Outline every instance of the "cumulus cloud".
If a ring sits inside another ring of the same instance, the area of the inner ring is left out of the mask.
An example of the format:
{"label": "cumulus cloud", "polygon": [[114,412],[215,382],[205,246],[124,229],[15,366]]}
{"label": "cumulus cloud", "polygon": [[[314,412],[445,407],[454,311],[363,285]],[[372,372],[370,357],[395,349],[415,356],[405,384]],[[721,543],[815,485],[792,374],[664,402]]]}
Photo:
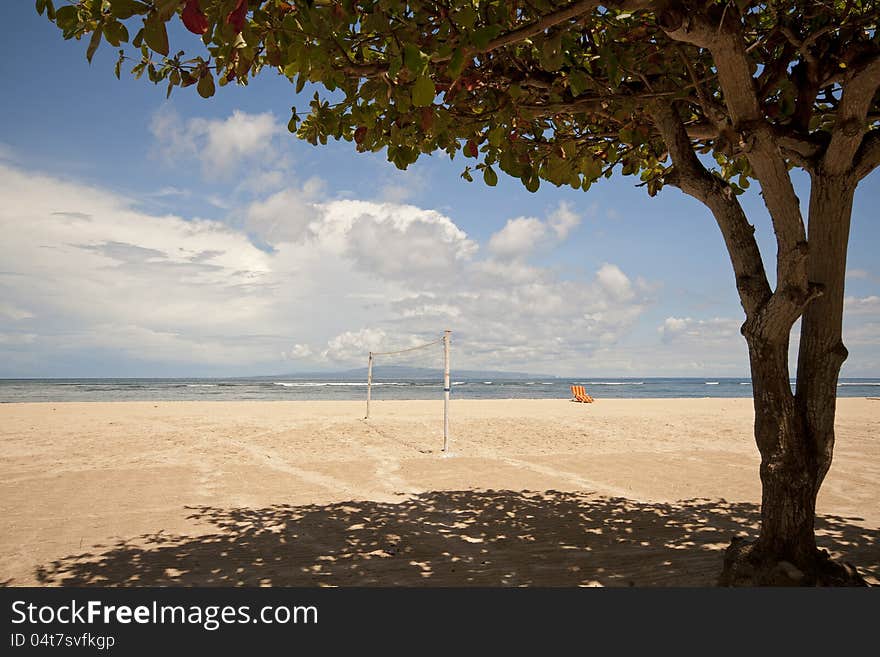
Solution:
{"label": "cumulus cloud", "polygon": [[623,272],[620,268],[612,264],[606,263],[601,266],[597,273],[597,280],[606,292],[614,298],[621,301],[627,301],[632,299],[635,293],[631,281]]}
{"label": "cumulus cloud", "polygon": [[488,248],[491,253],[500,258],[521,258],[538,250],[550,247],[566,239],[574,228],[580,224],[582,218],[572,211],[568,203],[563,202],[544,220],[533,217],[519,217],[508,220],[503,228],[490,237]]}
{"label": "cumulus cloud", "polygon": [[[241,210],[241,220],[230,223],[171,215],[154,215],[133,209],[130,201],[104,190],[4,166],[0,170],[0,222],[7,237],[0,246],[4,269],[0,277],[0,323],[7,364],[7,375],[49,371],[79,354],[100,355],[101,362],[166,363],[183,373],[276,371],[292,365],[303,368],[360,365],[366,351],[410,346],[430,340],[446,328],[454,328],[459,367],[576,369],[587,355],[626,334],[648,302],[621,269],[609,263],[584,280],[561,280],[554,271],[520,261],[481,255],[477,244],[447,215],[409,205],[349,200],[324,200],[319,182],[309,181],[254,202]],[[554,234],[566,234],[574,222],[564,213],[545,223]]]}
{"label": "cumulus cloud", "polygon": [[547,233],[547,225],[539,219],[531,217],[519,217],[507,221],[503,228],[491,236],[489,243],[489,251],[501,257],[514,257],[521,256],[530,252],[544,239]]}
{"label": "cumulus cloud", "polygon": [[218,222],[195,219],[189,221],[171,215],[153,216],[134,211],[127,201],[103,190],[0,165],[0,193],[6,201],[0,209],[0,222],[5,236],[0,245],[0,259],[4,264],[0,279],[0,297],[4,298],[0,330],[8,329],[13,321],[17,330],[39,335],[40,352],[34,351],[34,358],[47,360],[85,348],[112,349],[136,359],[196,362],[243,362],[260,359],[261,345],[235,349],[223,335],[238,335],[248,321],[266,316],[272,307],[264,285],[270,277],[270,258],[243,235]]}
{"label": "cumulus cloud", "polygon": [[327,214],[322,228],[345,242],[344,252],[362,271],[371,272],[390,279],[418,279],[427,276],[454,273],[457,265],[468,260],[477,251],[477,245],[448,218],[434,211],[423,210],[413,206],[386,204],[379,205],[355,201],[338,201],[326,205]]}
{"label": "cumulus cloud", "polygon": [[291,349],[282,353],[282,358],[286,360],[291,360],[295,361],[299,360],[308,359],[313,355],[312,349],[306,344],[294,344]]}
{"label": "cumulus cloud", "polygon": [[564,240],[569,236],[570,232],[580,224],[581,218],[579,215],[572,211],[570,205],[565,202],[561,202],[555,211],[548,218],[548,224],[558,240]]}
{"label": "cumulus cloud", "polygon": [[[282,133],[282,127],[272,113],[251,114],[236,110],[226,119],[213,119],[195,118],[184,120],[169,106],[165,106],[153,115],[150,127],[160,154],[170,161],[193,158],[200,161],[203,174],[207,177],[229,178],[233,172],[243,165],[256,161],[278,163],[279,157],[273,145],[273,137]],[[257,186],[259,191],[267,189],[265,176],[278,175],[271,172],[258,171],[256,178],[252,178],[249,184]],[[283,181],[279,176],[272,181],[276,185]]]}
{"label": "cumulus cloud", "polygon": [[[321,353],[321,358],[337,363],[347,364],[362,361],[367,352],[374,351],[388,350],[389,337],[385,330],[372,328],[366,328],[355,331],[347,331],[337,335],[328,341],[326,348]],[[407,348],[396,346],[394,348]]]}
{"label": "cumulus cloud", "polygon": [[317,205],[324,184],[319,178],[311,178],[300,187],[282,190],[265,199],[254,202],[247,208],[245,216],[245,226],[262,240],[270,244],[285,242],[300,242],[309,235],[309,225],[319,217],[321,211]]}

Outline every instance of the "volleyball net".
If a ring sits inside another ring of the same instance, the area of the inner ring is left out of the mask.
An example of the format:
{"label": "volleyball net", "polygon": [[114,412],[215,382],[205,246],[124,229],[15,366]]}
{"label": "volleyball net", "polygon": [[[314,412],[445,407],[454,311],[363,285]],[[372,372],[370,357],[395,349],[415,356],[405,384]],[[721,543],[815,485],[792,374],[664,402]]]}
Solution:
{"label": "volleyball net", "polygon": [[450,344],[451,330],[446,330],[440,338],[426,343],[398,350],[384,351],[370,351],[368,357],[367,378],[366,411],[365,419],[369,419],[373,384],[373,367],[376,360],[394,360],[395,356],[430,348],[442,344],[443,360],[443,397],[444,401],[443,414],[443,452],[448,454],[449,440],[449,409],[450,387]]}

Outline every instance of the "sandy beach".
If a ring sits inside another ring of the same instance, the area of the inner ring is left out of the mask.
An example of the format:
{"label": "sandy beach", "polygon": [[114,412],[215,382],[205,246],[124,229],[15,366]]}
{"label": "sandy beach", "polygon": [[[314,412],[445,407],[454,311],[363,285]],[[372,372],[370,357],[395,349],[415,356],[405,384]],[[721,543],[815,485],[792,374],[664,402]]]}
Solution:
{"label": "sandy beach", "polygon": [[[760,508],[759,457],[751,433],[753,417],[751,399],[629,399],[577,404],[561,400],[456,400],[452,406],[450,456],[442,455],[442,402],[374,401],[370,421],[364,421],[362,402],[200,402],[40,403],[0,405],[0,585],[390,585],[711,586],[720,570],[723,549],[735,533],[753,531]],[[817,529],[821,546],[854,563],[872,584],[880,579],[880,400],[839,399],[835,461],[819,496]]]}

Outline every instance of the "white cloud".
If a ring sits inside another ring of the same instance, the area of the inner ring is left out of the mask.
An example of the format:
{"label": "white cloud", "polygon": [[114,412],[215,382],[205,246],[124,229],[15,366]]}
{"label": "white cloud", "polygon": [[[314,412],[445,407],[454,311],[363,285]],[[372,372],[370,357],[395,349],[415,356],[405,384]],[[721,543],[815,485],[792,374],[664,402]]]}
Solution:
{"label": "white cloud", "polygon": [[880,296],[874,295],[864,297],[848,296],[844,298],[844,313],[851,315],[876,315],[880,316]]}
{"label": "white cloud", "polygon": [[28,319],[34,317],[33,313],[23,308],[1,301],[0,302],[0,318],[6,318],[12,320],[19,320]]}
{"label": "white cloud", "polygon": [[743,321],[729,318],[695,319],[688,317],[684,318],[668,317],[657,329],[665,342],[709,343],[728,342],[742,339],[739,330]]}
{"label": "white cloud", "polygon": [[[388,334],[382,329],[365,328],[357,331],[346,331],[329,340],[326,347],[321,353],[321,358],[337,363],[348,364],[364,360],[365,355],[370,351],[377,351],[388,350],[389,338]],[[399,346],[396,343],[395,348],[405,348],[413,345]]]}
{"label": "white cloud", "polygon": [[[273,144],[273,137],[283,133],[282,127],[272,113],[250,114],[236,110],[226,119],[211,119],[195,118],[185,121],[167,105],[153,115],[150,129],[158,145],[159,152],[169,161],[194,158],[200,160],[204,177],[227,179],[244,165],[255,162],[262,164],[271,163],[277,166],[279,158]],[[276,186],[284,181],[276,172],[259,171],[245,183],[265,192],[267,181]]]}
{"label": "white cloud", "polygon": [[568,203],[562,202],[546,221],[533,217],[519,217],[508,220],[504,227],[490,237],[488,248],[496,257],[516,259],[524,257],[538,250],[550,247],[566,239],[574,228],[580,224],[582,218],[572,211]]}
{"label": "white cloud", "polygon": [[316,204],[323,187],[322,180],[313,177],[298,189],[293,188],[280,191],[263,200],[254,202],[247,208],[245,226],[263,240],[271,244],[283,242],[299,242],[308,236],[308,226],[319,217],[320,211]]}
{"label": "white cloud", "polygon": [[597,273],[597,278],[602,287],[614,298],[621,301],[629,301],[634,297],[635,293],[631,282],[619,267],[613,264],[605,263],[601,267]]}
{"label": "white cloud", "polygon": [[858,280],[865,281],[872,283],[880,283],[880,276],[864,268],[846,269],[846,281]]}
{"label": "white cloud", "polygon": [[385,278],[422,281],[428,276],[455,275],[455,268],[470,259],[477,249],[477,245],[448,218],[434,211],[424,210],[409,205],[377,204],[345,200],[327,204],[325,221],[320,230],[327,231],[327,239],[343,239],[345,243],[344,252],[362,271],[374,273]]}
{"label": "white cloud", "polygon": [[294,344],[290,350],[286,352],[282,352],[282,358],[289,360],[298,360],[307,359],[311,357],[313,353],[311,348],[307,345],[303,344]]}
{"label": "white cloud", "polygon": [[[279,192],[245,207],[235,224],[137,212],[128,200],[104,190],[0,165],[0,224],[7,238],[0,244],[2,313],[0,323],[6,349],[15,349],[16,374],[46,372],[78,354],[100,354],[110,376],[114,362],[174,364],[184,374],[198,371],[269,372],[288,368],[292,360],[300,368],[361,365],[366,351],[409,346],[430,340],[446,328],[453,328],[458,367],[537,368],[549,371],[577,370],[590,351],[615,343],[637,320],[648,301],[621,270],[610,263],[585,280],[561,280],[554,271],[519,261],[480,257],[478,246],[449,216],[408,205],[349,200],[323,201],[321,184],[315,180]],[[555,230],[565,234],[572,222],[564,213],[554,219]],[[248,234],[272,246],[269,251],[255,247]]]}
{"label": "white cloud", "polygon": [[548,219],[548,224],[560,241],[566,239],[572,230],[580,224],[581,218],[579,215],[572,211],[570,205],[565,202],[561,202],[556,210],[552,213]]}
{"label": "white cloud", "polygon": [[524,255],[530,252],[545,238],[547,231],[547,225],[537,218],[529,217],[520,217],[508,220],[503,228],[491,236],[488,247],[491,252],[500,257],[516,257]]}
{"label": "white cloud", "polygon": [[0,332],[0,345],[26,345],[34,343],[37,339],[37,335],[32,333],[6,333]]}

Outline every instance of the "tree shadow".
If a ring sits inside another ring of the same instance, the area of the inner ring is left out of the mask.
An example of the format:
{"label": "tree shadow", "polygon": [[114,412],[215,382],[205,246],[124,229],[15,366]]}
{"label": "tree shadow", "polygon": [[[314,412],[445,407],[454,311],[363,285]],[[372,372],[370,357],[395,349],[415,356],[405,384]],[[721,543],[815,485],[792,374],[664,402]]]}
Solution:
{"label": "tree shadow", "polygon": [[[668,504],[647,504],[621,498],[603,498],[572,492],[487,491],[431,491],[397,503],[353,501],[325,505],[275,506],[261,509],[193,507],[191,518],[213,524],[217,530],[200,536],[145,535],[88,553],[65,557],[37,569],[40,583],[69,586],[523,586],[605,585],[610,586],[712,586],[721,570],[723,551],[733,535],[756,526],[760,510],[755,504],[697,499]],[[856,564],[864,575],[880,577],[880,531],[855,525],[850,518],[826,516],[816,521],[822,546]]]}

